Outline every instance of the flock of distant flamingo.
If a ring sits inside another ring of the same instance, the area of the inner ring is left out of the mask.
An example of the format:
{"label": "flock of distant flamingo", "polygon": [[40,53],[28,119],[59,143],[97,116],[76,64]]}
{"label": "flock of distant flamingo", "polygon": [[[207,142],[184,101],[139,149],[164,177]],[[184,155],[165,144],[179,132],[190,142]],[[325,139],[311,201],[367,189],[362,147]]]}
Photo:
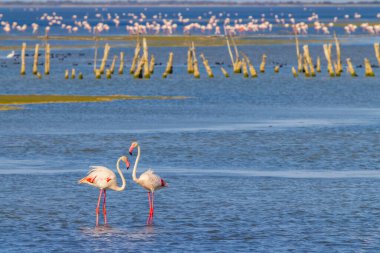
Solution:
{"label": "flock of distant flamingo", "polygon": [[[126,168],[129,169],[130,163],[127,156],[122,156],[117,160],[116,167],[122,181],[122,185],[118,186],[115,173],[111,170],[102,166],[90,166],[90,170],[87,176],[79,180],[79,184],[85,183],[100,189],[96,210],[96,226],[100,225],[99,224],[100,203],[103,195],[103,209],[104,224],[107,225],[106,198],[106,190],[108,189],[116,191],[123,191],[126,187],[126,180],[120,168],[120,162],[122,161],[126,164]],[[149,215],[146,223],[149,225],[153,225],[154,207],[154,192],[160,189],[168,186],[168,184],[160,177],[154,173],[151,169],[141,174],[138,179],[136,175],[137,168],[140,157],[140,147],[138,142],[132,142],[128,152],[132,155],[134,148],[138,150],[132,174],[133,181],[140,185],[148,191],[149,211]]]}
{"label": "flock of distant flamingo", "polygon": [[[31,24],[20,24],[15,21],[10,21],[4,20],[4,14],[0,14],[0,22],[3,32],[10,33],[11,31],[26,32],[30,26],[34,35],[40,30],[47,34],[52,27],[57,27],[70,33],[75,33],[81,30],[96,34],[109,31],[113,27],[117,28],[122,25],[125,25],[125,30],[130,34],[174,34],[181,23],[184,34],[189,34],[193,32],[220,35],[222,30],[231,35],[245,34],[248,32],[271,32],[273,27],[277,27],[287,29],[291,28],[290,32],[297,32],[300,34],[307,34],[309,27],[313,27],[316,33],[330,34],[330,30],[338,24],[342,20],[341,24],[346,34],[352,34],[360,27],[363,32],[371,34],[380,34],[380,24],[371,24],[366,21],[359,23],[362,16],[359,12],[352,15],[346,14],[341,17],[336,16],[327,22],[320,20],[318,14],[313,11],[309,17],[297,22],[293,14],[277,14],[271,13],[269,19],[267,14],[262,14],[258,17],[249,16],[248,18],[240,18],[238,13],[228,13],[222,12],[218,13],[208,12],[195,18],[185,18],[181,11],[175,14],[176,18],[169,19],[168,14],[164,14],[160,12],[148,18],[144,13],[100,13],[95,9],[96,12],[95,17],[91,17],[87,14],[82,17],[75,15],[66,20],[55,12],[50,14],[44,13],[39,17],[37,17],[38,21]],[[352,17],[355,21],[352,23],[347,23]],[[376,18],[380,19],[380,13],[376,13]],[[189,11],[188,7],[185,11]]]}

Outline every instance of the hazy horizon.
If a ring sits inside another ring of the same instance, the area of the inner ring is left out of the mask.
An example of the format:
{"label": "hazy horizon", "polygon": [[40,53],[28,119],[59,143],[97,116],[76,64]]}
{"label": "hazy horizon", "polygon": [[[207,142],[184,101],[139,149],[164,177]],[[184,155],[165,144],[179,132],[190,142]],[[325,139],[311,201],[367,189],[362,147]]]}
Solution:
{"label": "hazy horizon", "polygon": [[[100,2],[100,0],[15,0],[2,0],[3,3],[22,2],[33,2],[37,3],[39,2],[43,3],[56,2],[64,2],[68,1],[73,2]],[[293,2],[316,3],[328,2],[335,3],[341,3],[352,2],[360,4],[362,2],[368,2],[372,0],[366,1],[344,0],[325,0],[327,1],[321,0],[294,0]],[[235,0],[229,2],[234,3],[239,3],[243,2],[245,3],[249,2],[256,3],[279,3],[290,2],[293,0],[271,0],[267,1],[261,0]],[[112,3],[113,2],[123,2],[130,3],[130,2],[137,3],[152,2],[156,2],[158,3],[162,1],[160,0],[133,0],[135,1],[127,0],[109,0],[108,2]],[[184,2],[196,2],[194,3],[201,2],[228,2],[225,0],[208,0],[204,1],[196,0],[187,0]],[[185,1],[179,0],[171,0],[171,2],[176,3],[182,3]]]}

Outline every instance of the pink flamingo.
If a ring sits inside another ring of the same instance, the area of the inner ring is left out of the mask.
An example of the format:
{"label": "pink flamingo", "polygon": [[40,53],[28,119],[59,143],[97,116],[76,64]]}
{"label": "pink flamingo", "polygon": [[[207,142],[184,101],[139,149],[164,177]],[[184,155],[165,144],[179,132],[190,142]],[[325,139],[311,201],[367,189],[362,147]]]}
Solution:
{"label": "pink flamingo", "polygon": [[137,142],[133,142],[130,147],[129,152],[131,156],[133,151],[137,146],[138,150],[138,153],[135,162],[132,175],[133,181],[137,183],[142,186],[142,187],[148,191],[148,198],[150,210],[149,215],[147,220],[147,224],[150,225],[153,223],[154,207],[154,192],[164,187],[167,187],[168,185],[161,177],[155,174],[153,170],[149,169],[149,170],[141,174],[139,178],[136,177],[137,164],[138,164],[140,157],[140,147],[138,143]]}
{"label": "pink flamingo", "polygon": [[125,162],[128,170],[130,164],[128,158],[125,156],[121,156],[117,161],[116,165],[117,169],[122,181],[122,186],[118,186],[116,176],[114,172],[107,168],[102,166],[90,166],[90,170],[87,176],[78,181],[79,184],[85,183],[100,189],[96,210],[96,226],[98,226],[100,201],[101,201],[102,193],[104,193],[103,206],[103,213],[105,226],[107,224],[106,205],[106,189],[109,189],[117,191],[123,191],[126,186],[126,181],[123,175],[119,166],[120,162],[121,161]]}

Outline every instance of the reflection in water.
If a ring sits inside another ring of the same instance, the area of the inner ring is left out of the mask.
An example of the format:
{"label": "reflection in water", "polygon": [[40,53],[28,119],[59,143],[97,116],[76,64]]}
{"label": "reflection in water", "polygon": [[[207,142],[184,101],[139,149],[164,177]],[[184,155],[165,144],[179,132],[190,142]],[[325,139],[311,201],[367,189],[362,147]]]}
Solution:
{"label": "reflection in water", "polygon": [[100,226],[88,227],[80,228],[81,233],[85,234],[84,235],[96,237],[101,236],[107,237],[108,236],[113,236],[121,234],[126,232],[119,228],[118,228],[108,225],[98,225]]}
{"label": "reflection in water", "polygon": [[156,237],[160,237],[159,232],[155,231],[154,226],[145,226],[122,228],[120,227],[118,228],[114,226],[105,225],[101,225],[93,228],[85,227],[87,228],[80,228],[80,231],[83,236],[83,239],[93,243],[88,249],[92,249],[96,251],[101,250],[106,250],[124,249],[130,251],[137,251],[139,243],[143,243],[145,248],[150,246],[148,245],[154,245],[156,242]]}
{"label": "reflection in water", "polygon": [[107,239],[111,237],[117,237],[122,238],[128,240],[144,240],[155,237],[154,236],[157,232],[154,227],[154,225],[150,226],[140,226],[128,228],[123,228],[107,225],[100,225],[97,227],[85,227],[79,228],[80,232],[84,235],[96,238],[102,238]]}

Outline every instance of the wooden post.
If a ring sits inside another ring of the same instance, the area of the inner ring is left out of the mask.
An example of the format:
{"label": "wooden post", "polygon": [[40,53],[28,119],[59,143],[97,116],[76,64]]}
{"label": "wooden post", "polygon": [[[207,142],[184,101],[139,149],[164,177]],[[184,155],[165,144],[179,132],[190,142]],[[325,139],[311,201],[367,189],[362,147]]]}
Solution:
{"label": "wooden post", "polygon": [[329,73],[331,77],[334,77],[335,75],[334,69],[332,64],[331,55],[331,44],[327,45],[328,44],[324,44],[323,46],[325,57],[327,61],[328,65],[327,68]]}
{"label": "wooden post", "polygon": [[81,72],[79,72],[78,77],[78,79],[82,80],[83,78],[83,73]]}
{"label": "wooden post", "polygon": [[199,70],[198,61],[196,55],[194,43],[192,41],[192,52],[193,56],[194,70],[194,77],[196,78],[200,78],[200,74]]}
{"label": "wooden post", "polygon": [[293,65],[292,70],[292,72],[294,77],[298,77],[298,73]]}
{"label": "wooden post", "polygon": [[316,77],[313,61],[312,63],[312,58],[311,58],[309,50],[308,45],[304,45],[303,47],[304,55],[306,61],[308,65],[308,67],[310,70],[310,75],[314,77],[315,75]]}
{"label": "wooden post", "polygon": [[146,38],[143,38],[143,69],[144,75],[143,73],[144,78],[149,79],[150,77],[149,65],[148,57],[149,59],[148,52],[148,48]]}
{"label": "wooden post", "polygon": [[140,43],[138,40],[136,44],[135,52],[132,62],[130,70],[130,74],[134,74],[136,67],[136,65],[138,62],[140,51]]}
{"label": "wooden post", "polygon": [[249,77],[247,65],[245,60],[243,58],[242,62],[242,66],[243,76],[244,78],[248,78]]}
{"label": "wooden post", "polygon": [[222,67],[221,66],[221,70],[223,74],[227,79],[229,76],[228,72]]}
{"label": "wooden post", "polygon": [[71,72],[71,79],[75,79],[76,73],[75,69],[73,68]]}
{"label": "wooden post", "polygon": [[21,68],[20,73],[21,75],[25,75],[26,70],[25,69],[25,55],[26,47],[26,43],[22,43],[21,58]]}
{"label": "wooden post", "polygon": [[320,73],[321,71],[321,66],[320,57],[318,56],[317,58],[316,71]]}
{"label": "wooden post", "polygon": [[35,46],[34,60],[33,63],[33,70],[32,70],[34,75],[36,75],[38,71],[38,58],[39,50],[39,46],[38,42]]}
{"label": "wooden post", "polygon": [[107,79],[111,79],[112,74],[110,69],[107,69],[106,72],[106,77]]}
{"label": "wooden post", "polygon": [[239,50],[238,52],[237,46],[233,37],[234,36],[231,36],[231,40],[233,44],[234,47],[236,60],[239,59],[240,59],[239,54]]}
{"label": "wooden post", "polygon": [[233,67],[234,73],[235,71],[235,65],[236,63],[233,56],[230,45],[228,37],[229,36],[225,36],[227,42],[227,46],[229,54],[231,59],[231,63]]}
{"label": "wooden post", "polygon": [[134,78],[141,78],[143,77],[142,73],[142,69],[144,64],[144,58],[140,58],[139,62],[138,62],[136,70],[134,72]]}
{"label": "wooden post", "polygon": [[120,63],[118,73],[119,75],[123,74],[124,64],[124,52],[120,52]]}
{"label": "wooden post", "polygon": [[199,70],[198,61],[196,60],[194,60],[194,77],[196,78],[200,78],[200,74]]}
{"label": "wooden post", "polygon": [[299,42],[296,30],[295,32],[295,36],[296,52],[298,68],[298,72],[302,72],[304,71],[303,68],[303,56],[300,52],[299,46]]}
{"label": "wooden post", "polygon": [[101,74],[100,69],[95,69],[95,75],[96,79],[100,79],[101,78]]}
{"label": "wooden post", "polygon": [[370,77],[374,77],[375,75],[372,69],[370,62],[367,58],[364,59],[365,69],[365,76]]}
{"label": "wooden post", "polygon": [[69,71],[67,68],[65,71],[65,79],[68,79],[69,77]]}
{"label": "wooden post", "polygon": [[116,63],[117,57],[116,54],[113,58],[110,68],[111,75],[112,74],[114,74],[115,65]]}
{"label": "wooden post", "polygon": [[150,61],[149,70],[150,74],[153,74],[154,73],[155,59],[154,55],[152,53]]}
{"label": "wooden post", "polygon": [[346,59],[347,63],[347,70],[350,74],[352,77],[357,77],[357,75],[353,66],[351,62],[351,59],[349,58]]}
{"label": "wooden post", "polygon": [[[234,60],[233,65],[234,73],[242,73],[242,69],[243,65],[242,61],[239,56],[239,52],[237,48],[237,46],[233,37],[231,36],[230,36],[232,43],[234,47],[235,55],[235,62]],[[228,44],[229,46],[229,43]]]}
{"label": "wooden post", "polygon": [[260,72],[263,73],[265,72],[265,68],[266,60],[267,57],[264,53],[262,56],[262,61],[260,67]]}
{"label": "wooden post", "polygon": [[252,63],[249,63],[249,67],[250,73],[252,78],[256,78],[258,76],[256,71]]}
{"label": "wooden post", "polygon": [[45,50],[45,75],[49,75],[50,73],[50,44],[46,43]]}
{"label": "wooden post", "polygon": [[309,66],[309,65],[306,58],[308,57],[304,56],[304,66],[303,64],[304,73],[306,77],[310,77]]}
{"label": "wooden post", "polygon": [[340,76],[341,71],[342,73],[343,71],[341,61],[341,55],[340,44],[334,31],[334,37],[336,49],[337,60],[336,63],[336,68],[335,70],[337,75],[339,72],[339,75],[336,76]]}
{"label": "wooden post", "polygon": [[256,78],[257,77],[257,73],[253,65],[248,57],[248,56],[243,53],[242,54],[243,56],[248,65],[250,73],[252,78]]}
{"label": "wooden post", "polygon": [[380,65],[380,54],[379,43],[374,43],[374,45],[375,55],[378,62],[379,67]]}
{"label": "wooden post", "polygon": [[104,72],[106,63],[108,56],[110,48],[109,44],[107,43],[106,43],[104,48],[104,52],[101,64],[100,69],[99,69],[101,74],[105,73]]}
{"label": "wooden post", "polygon": [[303,55],[300,53],[297,59],[298,67],[298,72],[300,72],[300,73],[304,71],[303,66]]}
{"label": "wooden post", "polygon": [[207,73],[208,73],[209,78],[213,78],[214,76],[212,71],[208,63],[208,61],[204,56],[203,54],[200,54],[201,59],[202,57],[203,63],[205,68]]}
{"label": "wooden post", "polygon": [[98,39],[99,38],[95,37],[95,45],[94,60],[94,65],[93,63],[94,69],[94,73],[96,73],[97,66],[97,62],[98,48]]}
{"label": "wooden post", "polygon": [[242,64],[241,60],[237,58],[233,66],[234,72],[235,73],[242,73]]}
{"label": "wooden post", "polygon": [[144,71],[143,77],[146,79],[150,79],[151,75],[149,69],[149,65],[148,58],[147,60],[144,56],[143,61],[143,73]]}
{"label": "wooden post", "polygon": [[187,70],[189,74],[193,74],[194,72],[193,60],[192,57],[191,48],[189,48],[187,54]]}
{"label": "wooden post", "polygon": [[[332,63],[334,64],[334,69],[337,70],[339,69],[339,67],[337,63],[336,62]],[[336,75],[338,78],[341,74],[341,72],[340,71],[336,71]]]}
{"label": "wooden post", "polygon": [[170,52],[169,55],[169,57],[167,65],[165,72],[168,74],[172,74],[173,72],[173,52]]}

